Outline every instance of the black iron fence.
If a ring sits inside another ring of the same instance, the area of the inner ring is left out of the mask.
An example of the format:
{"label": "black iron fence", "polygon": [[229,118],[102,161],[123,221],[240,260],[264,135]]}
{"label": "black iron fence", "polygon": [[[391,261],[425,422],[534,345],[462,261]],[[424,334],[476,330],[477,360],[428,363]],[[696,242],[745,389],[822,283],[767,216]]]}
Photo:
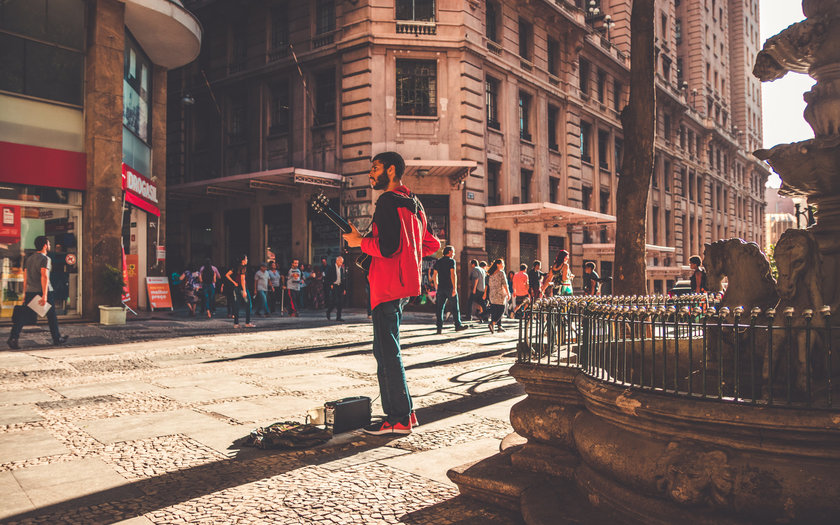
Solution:
{"label": "black iron fence", "polygon": [[726,402],[832,408],[840,379],[840,362],[832,354],[840,329],[833,327],[830,307],[797,311],[791,307],[780,311],[721,307],[719,296],[700,294],[672,298],[661,296],[561,296],[536,301],[521,320],[519,330],[518,361],[543,366],[577,367],[589,376],[598,380],[669,395],[717,399]]}

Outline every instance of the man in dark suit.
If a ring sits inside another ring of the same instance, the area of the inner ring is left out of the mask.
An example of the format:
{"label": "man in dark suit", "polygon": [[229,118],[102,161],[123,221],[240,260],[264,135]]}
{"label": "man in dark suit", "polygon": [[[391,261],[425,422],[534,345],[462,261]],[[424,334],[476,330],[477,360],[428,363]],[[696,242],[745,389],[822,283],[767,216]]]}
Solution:
{"label": "man in dark suit", "polygon": [[344,264],[344,257],[338,256],[333,265],[328,266],[325,278],[325,284],[328,288],[329,294],[327,298],[328,302],[326,313],[328,319],[330,319],[332,310],[336,309],[336,321],[343,321],[341,316],[343,305],[344,296],[346,295],[347,273]]}

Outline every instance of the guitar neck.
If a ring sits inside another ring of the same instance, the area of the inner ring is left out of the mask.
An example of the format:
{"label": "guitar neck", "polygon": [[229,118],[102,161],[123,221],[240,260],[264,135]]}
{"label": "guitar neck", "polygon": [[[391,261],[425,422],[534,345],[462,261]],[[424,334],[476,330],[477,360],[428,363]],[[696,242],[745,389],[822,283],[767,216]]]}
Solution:
{"label": "guitar neck", "polygon": [[328,207],[324,207],[323,213],[344,233],[350,233],[352,229],[348,222],[336,212]]}

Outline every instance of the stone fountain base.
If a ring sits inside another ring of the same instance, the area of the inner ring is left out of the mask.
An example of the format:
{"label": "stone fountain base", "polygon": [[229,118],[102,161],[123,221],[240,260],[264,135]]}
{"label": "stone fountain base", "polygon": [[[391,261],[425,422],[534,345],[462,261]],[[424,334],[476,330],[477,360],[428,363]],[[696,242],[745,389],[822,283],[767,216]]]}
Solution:
{"label": "stone fountain base", "polygon": [[516,364],[510,372],[524,387],[529,396],[511,409],[511,422],[518,435],[507,438],[499,454],[477,463],[450,470],[448,474],[464,495],[521,512],[526,523],[717,523],[836,523],[840,508],[840,416],[830,411],[761,407],[682,398],[660,393],[629,390],[584,376],[577,369]]}

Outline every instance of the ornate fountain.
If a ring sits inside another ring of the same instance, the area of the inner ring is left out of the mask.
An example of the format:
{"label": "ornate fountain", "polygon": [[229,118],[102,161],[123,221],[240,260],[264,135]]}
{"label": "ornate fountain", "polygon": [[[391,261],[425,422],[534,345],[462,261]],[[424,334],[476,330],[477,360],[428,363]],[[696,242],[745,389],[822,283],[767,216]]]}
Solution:
{"label": "ornate fountain", "polygon": [[840,0],[803,0],[805,19],[768,40],[757,58],[754,74],[763,81],[776,80],[790,71],[810,74],[818,83],[805,96],[808,106],[804,116],[815,132],[815,139],[754,152],[782,175],[784,192],[806,196],[818,209],[816,225],[806,230],[788,230],[775,248],[779,277],[772,299],[747,305],[713,304],[703,295],[683,304],[659,297],[558,298],[536,301],[520,328],[517,362],[510,371],[528,395],[511,409],[511,423],[516,432],[504,440],[499,454],[476,463],[451,469],[449,475],[464,495],[519,511],[528,525],[575,523],[836,523],[840,514],[840,367],[840,327],[835,319],[840,301]]}

